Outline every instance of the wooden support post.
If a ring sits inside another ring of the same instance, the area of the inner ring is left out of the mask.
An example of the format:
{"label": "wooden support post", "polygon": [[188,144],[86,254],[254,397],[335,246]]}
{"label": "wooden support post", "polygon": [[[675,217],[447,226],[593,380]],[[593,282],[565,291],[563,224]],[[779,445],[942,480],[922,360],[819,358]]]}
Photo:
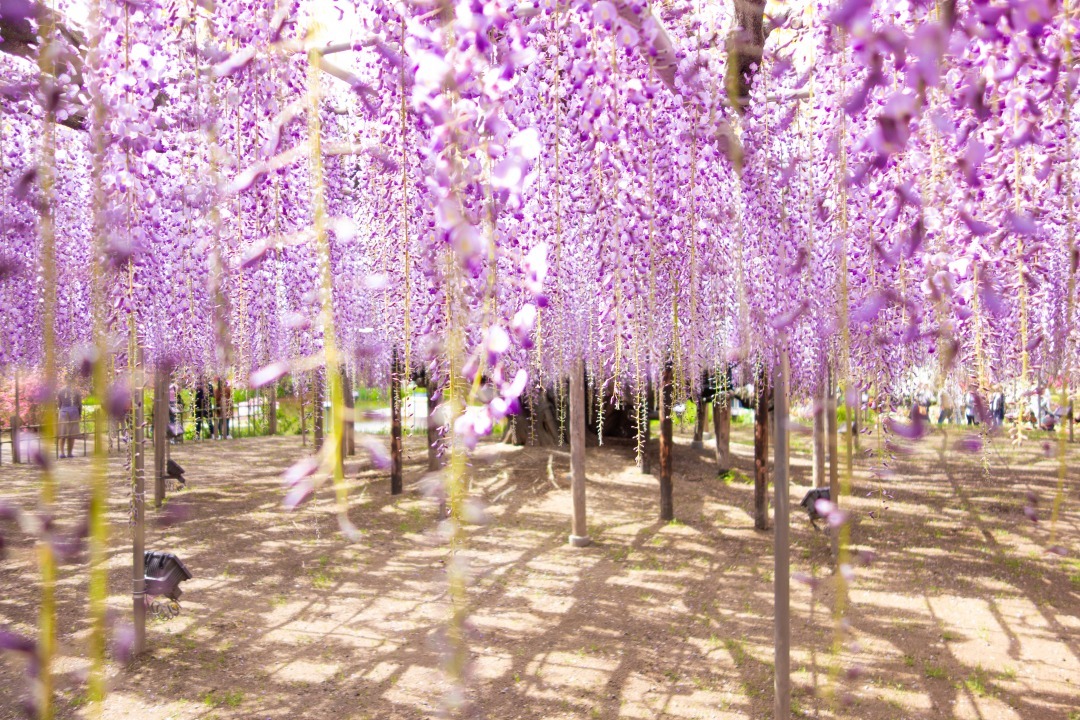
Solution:
{"label": "wooden support post", "polygon": [[268,389],[268,416],[267,420],[268,434],[272,436],[276,436],[278,432],[277,413],[278,382],[273,382]]}
{"label": "wooden support post", "polygon": [[313,443],[316,450],[320,450],[323,444],[324,436],[325,411],[324,404],[325,390],[324,375],[323,370],[317,370],[314,376],[313,403],[312,401],[313,413]]}
{"label": "wooden support post", "polygon": [[[836,390],[831,367],[827,367],[827,394],[825,406],[826,420],[827,447],[829,460],[828,471],[830,498],[834,504],[839,505],[840,490],[839,485],[838,426]],[[832,532],[832,550],[834,559],[839,557],[839,532]]]}
{"label": "wooden support post", "polygon": [[695,429],[691,447],[694,449],[704,449],[703,441],[704,431],[708,413],[708,405],[699,395],[696,401],[696,408]]}
{"label": "wooden support post", "polygon": [[342,365],[341,376],[344,406],[344,419],[342,437],[342,457],[355,455],[355,404],[351,379],[346,368]]}
{"label": "wooden support post", "polygon": [[774,412],[776,427],[774,473],[774,529],[774,683],[775,687],[774,720],[789,720],[791,703],[790,660],[790,586],[789,509],[788,414],[788,360],[786,351],[782,351],[781,362],[774,375]]}
{"label": "wooden support post", "polygon": [[768,419],[769,389],[764,367],[758,372],[755,390],[756,397],[755,408],[754,450],[754,524],[756,529],[765,530],[768,526],[767,488],[768,484]]}
{"label": "wooden support post", "polygon": [[717,394],[713,404],[713,419],[717,468],[718,477],[726,475],[732,470],[733,464],[730,449],[731,403],[731,396],[726,387],[723,391]]}
{"label": "wooden support post", "polygon": [[571,491],[573,508],[572,525],[569,543],[576,547],[584,547],[590,544],[587,528],[586,503],[586,491],[585,444],[586,440],[585,373],[583,359],[577,358],[572,365],[569,386]]}
{"label": "wooden support post", "polygon": [[440,469],[440,462],[438,453],[439,449],[438,445],[439,441],[435,398],[437,394],[436,382],[429,372],[426,383],[427,421],[426,425],[428,452],[428,470],[433,472]]}
{"label": "wooden support post", "polygon": [[133,651],[137,655],[145,649],[146,606],[145,599],[145,563],[144,559],[145,537],[145,512],[144,399],[145,389],[141,378],[133,381],[132,413],[131,452],[132,511],[134,516],[132,567],[133,591],[133,620],[135,637]]}
{"label": "wooden support post", "polygon": [[299,400],[300,414],[300,424],[302,439],[302,446],[306,448],[307,438],[307,427],[306,416],[305,399],[303,387],[303,377],[295,377],[296,386]]}
{"label": "wooden support post", "polygon": [[19,437],[21,425],[20,408],[20,392],[18,371],[16,370],[14,375],[15,391],[15,413],[12,422],[12,435],[13,463],[17,464],[21,462],[19,442]]}
{"label": "wooden support post", "polygon": [[169,372],[163,367],[159,366],[155,369],[154,382],[153,427],[154,451],[154,505],[156,509],[161,507],[165,497],[165,488],[168,442],[168,392]]}
{"label": "wooden support post", "polygon": [[664,368],[661,394],[660,411],[660,445],[659,449],[660,475],[660,520],[666,522],[674,519],[673,502],[672,457],[672,401],[673,389],[672,385],[673,369],[669,361]]}
{"label": "wooden support post", "polygon": [[390,394],[391,414],[391,494],[396,495],[403,493],[402,465],[403,467],[402,424],[401,370],[398,351],[396,347],[392,349]]}
{"label": "wooden support post", "polygon": [[846,395],[845,402],[850,420],[849,425],[851,441],[856,452],[860,450],[860,445],[861,399],[861,391],[854,387],[851,392],[854,394],[855,402],[853,407],[847,404],[847,399],[851,395]]}
{"label": "wooden support post", "polygon": [[822,378],[819,397],[814,398],[812,405],[813,415],[813,422],[812,477],[814,487],[818,488],[825,487],[826,480],[826,408],[828,393],[827,382]]}

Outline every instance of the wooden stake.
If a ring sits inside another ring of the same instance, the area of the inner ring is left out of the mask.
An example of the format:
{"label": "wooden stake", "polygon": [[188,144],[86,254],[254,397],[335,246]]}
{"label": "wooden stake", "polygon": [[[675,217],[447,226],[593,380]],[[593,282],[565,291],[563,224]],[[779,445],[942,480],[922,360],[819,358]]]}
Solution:
{"label": "wooden stake", "polygon": [[341,366],[341,378],[345,415],[341,440],[341,452],[342,458],[355,455],[355,404],[353,396],[351,381],[346,368]]}
{"label": "wooden stake", "polygon": [[155,478],[154,491],[154,503],[156,509],[161,507],[165,497],[165,486],[168,443],[168,390],[169,374],[167,370],[160,366],[155,370],[153,415],[154,467]]}
{"label": "wooden stake", "polygon": [[856,401],[853,408],[849,406],[851,421],[850,425],[851,431],[851,441],[857,453],[860,447],[861,393],[856,387],[854,394]]}
{"label": "wooden stake", "polygon": [[717,469],[718,476],[724,476],[732,470],[732,459],[730,449],[731,407],[730,378],[728,376],[722,389],[718,391],[713,404],[713,416]]}
{"label": "wooden stake", "polygon": [[665,365],[663,373],[663,382],[661,394],[660,413],[660,491],[660,521],[667,522],[674,519],[673,502],[672,461],[672,400],[673,390],[672,383],[673,369],[670,362]]}
{"label": "wooden stake", "polygon": [[12,435],[13,461],[16,465],[21,462],[19,443],[19,437],[21,424],[20,411],[20,394],[18,370],[16,368],[15,373],[15,414],[12,421]]}
{"label": "wooden stake", "polygon": [[[1072,439],[1072,428],[1076,423],[1076,416],[1072,408],[1072,399],[1070,396],[1069,400],[1069,404],[1065,407],[1069,414],[1069,443],[1073,443],[1074,439]],[[16,393],[15,398],[19,397]]]}
{"label": "wooden stake", "polygon": [[324,436],[325,413],[324,402],[325,393],[323,371],[321,370],[315,372],[313,396],[313,434],[314,446],[316,450],[320,450],[323,444]]}
{"label": "wooden stake", "polygon": [[774,372],[774,414],[776,421],[774,476],[774,529],[774,683],[775,687],[774,704],[774,720],[786,720],[790,719],[791,695],[790,670],[790,591],[789,500],[788,433],[787,429],[788,411],[788,360],[786,351],[782,351],[780,366]]}
{"label": "wooden stake", "polygon": [[428,469],[433,472],[440,469],[440,463],[438,453],[438,426],[436,422],[436,406],[434,398],[437,393],[436,383],[432,376],[428,374],[426,382],[427,408],[427,421],[426,425],[428,450]]}
{"label": "wooden stake", "polygon": [[826,480],[826,408],[828,393],[827,383],[823,377],[821,384],[820,397],[813,402],[813,459],[812,475],[814,487],[819,488],[824,487]]}
{"label": "wooden stake", "polygon": [[755,459],[754,476],[754,523],[757,530],[765,530],[768,526],[767,488],[768,484],[768,417],[769,389],[763,366],[759,371],[757,379],[755,413],[754,450]]}
{"label": "wooden stake", "polygon": [[303,387],[303,381],[301,377],[294,377],[299,398],[300,414],[300,420],[302,440],[302,446],[306,448],[307,438],[307,433],[306,414],[305,401]]}
{"label": "wooden stake", "polygon": [[397,347],[392,349],[390,397],[391,413],[391,494],[396,495],[403,493],[402,462],[402,424],[401,371]]}
{"label": "wooden stake", "polygon": [[277,405],[278,383],[271,384],[268,390],[269,397],[268,400],[269,407],[268,426],[268,433],[272,436],[276,436],[278,432],[277,413]]}
{"label": "wooden stake", "polygon": [[[133,545],[132,552],[133,605],[135,638],[133,652],[138,656],[145,648],[146,609],[145,596],[145,563],[144,559],[145,539],[145,469],[144,446],[144,399],[145,389],[141,379],[134,383],[132,401],[133,423],[131,443],[132,472],[132,511],[134,515]],[[137,353],[141,365],[141,351]]]}
{"label": "wooden stake", "polygon": [[586,503],[586,491],[585,444],[586,440],[585,375],[583,359],[579,358],[573,362],[569,385],[571,464],[571,488],[573,508],[572,527],[568,542],[574,547],[584,547],[590,544],[587,528]]}
{"label": "wooden stake", "polygon": [[[831,502],[838,505],[840,492],[839,479],[838,436],[838,426],[836,392],[831,367],[827,367],[826,387],[827,391],[825,407],[827,443],[829,463],[828,473]],[[839,533],[833,532],[832,537],[833,552],[834,557],[838,557],[839,547]]]}

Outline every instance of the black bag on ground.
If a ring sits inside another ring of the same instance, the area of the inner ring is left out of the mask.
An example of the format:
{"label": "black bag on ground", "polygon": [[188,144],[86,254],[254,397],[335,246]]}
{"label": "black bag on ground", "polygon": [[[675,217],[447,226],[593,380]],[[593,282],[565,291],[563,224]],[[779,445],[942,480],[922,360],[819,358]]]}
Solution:
{"label": "black bag on ground", "polygon": [[184,477],[184,471],[182,467],[172,459],[168,459],[166,467],[166,475],[182,484],[186,484],[186,481]]}
{"label": "black bag on ground", "polygon": [[164,596],[174,601],[178,601],[182,592],[179,586],[181,582],[191,579],[193,576],[179,558],[172,553],[145,551],[144,556],[144,567],[145,593],[150,596]]}

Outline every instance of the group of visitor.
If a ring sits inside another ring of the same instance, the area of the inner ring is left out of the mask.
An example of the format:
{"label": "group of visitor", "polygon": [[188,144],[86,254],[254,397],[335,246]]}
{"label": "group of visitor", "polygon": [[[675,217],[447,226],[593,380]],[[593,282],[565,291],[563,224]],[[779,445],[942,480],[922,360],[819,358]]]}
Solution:
{"label": "group of visitor", "polygon": [[203,436],[202,427],[205,422],[209,439],[231,439],[230,422],[232,411],[232,391],[228,380],[218,377],[214,383],[201,377],[196,386],[194,401],[195,437],[200,440]]}
{"label": "group of visitor", "polygon": [[58,458],[72,458],[75,440],[81,434],[82,400],[81,392],[73,381],[69,379],[57,396],[58,420],[57,435],[59,442]]}
{"label": "group of visitor", "polygon": [[[918,414],[928,420],[932,417],[931,406],[937,404],[937,425],[941,426],[947,423],[959,425],[978,426],[985,419],[992,428],[1004,426],[1010,405],[1000,384],[993,385],[986,405],[981,409],[977,390],[973,384],[963,388],[942,387],[934,397],[926,387],[919,391],[911,399],[911,416]],[[1034,429],[1053,431],[1062,417],[1068,417],[1069,408],[1055,408],[1051,392],[1048,387],[1035,385],[1026,394],[1028,401],[1020,419]]]}

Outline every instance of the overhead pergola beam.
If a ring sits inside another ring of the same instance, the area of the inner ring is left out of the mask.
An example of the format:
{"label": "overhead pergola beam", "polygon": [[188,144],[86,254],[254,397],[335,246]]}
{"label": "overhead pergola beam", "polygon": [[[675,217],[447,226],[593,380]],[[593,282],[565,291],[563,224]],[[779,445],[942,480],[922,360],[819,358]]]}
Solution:
{"label": "overhead pergola beam", "polygon": [[[24,4],[17,12],[11,9],[21,3],[11,3],[6,14],[0,16],[0,52],[29,60],[36,63],[40,38],[35,27],[35,19],[38,28],[52,26],[62,42],[55,61],[56,72],[69,74],[71,82],[83,91],[83,75],[86,51],[86,38],[82,31],[69,23],[61,14],[46,7],[39,2]],[[86,130],[87,111],[84,106],[69,114],[59,123],[76,130]]]}
{"label": "overhead pergola beam", "polygon": [[[35,0],[25,6],[29,11],[10,16],[0,16],[0,52],[36,61],[39,40],[31,18],[36,18],[39,27],[51,23],[67,45],[57,58],[57,67],[71,74],[72,82],[82,89],[86,50],[86,38],[82,31],[70,24],[63,16]],[[732,0],[735,19],[727,38],[728,57],[725,76],[725,85],[730,103],[740,113],[748,103],[753,77],[762,62],[764,45],[771,28],[765,21],[765,0]],[[652,16],[656,29],[656,36],[650,46],[643,30],[645,20],[652,12],[647,9],[636,12],[626,0],[616,0],[616,6],[621,18],[638,32],[640,40],[639,51],[651,66],[657,77],[673,92],[677,93],[676,78],[678,67],[677,53],[670,36],[658,17]],[[76,130],[86,130],[87,108],[80,108],[59,122]],[[338,79],[353,84],[352,75],[324,61],[322,69]],[[354,49],[355,43],[331,43],[322,51],[323,55]],[[517,15],[526,16],[536,9],[531,3],[522,3]]]}

